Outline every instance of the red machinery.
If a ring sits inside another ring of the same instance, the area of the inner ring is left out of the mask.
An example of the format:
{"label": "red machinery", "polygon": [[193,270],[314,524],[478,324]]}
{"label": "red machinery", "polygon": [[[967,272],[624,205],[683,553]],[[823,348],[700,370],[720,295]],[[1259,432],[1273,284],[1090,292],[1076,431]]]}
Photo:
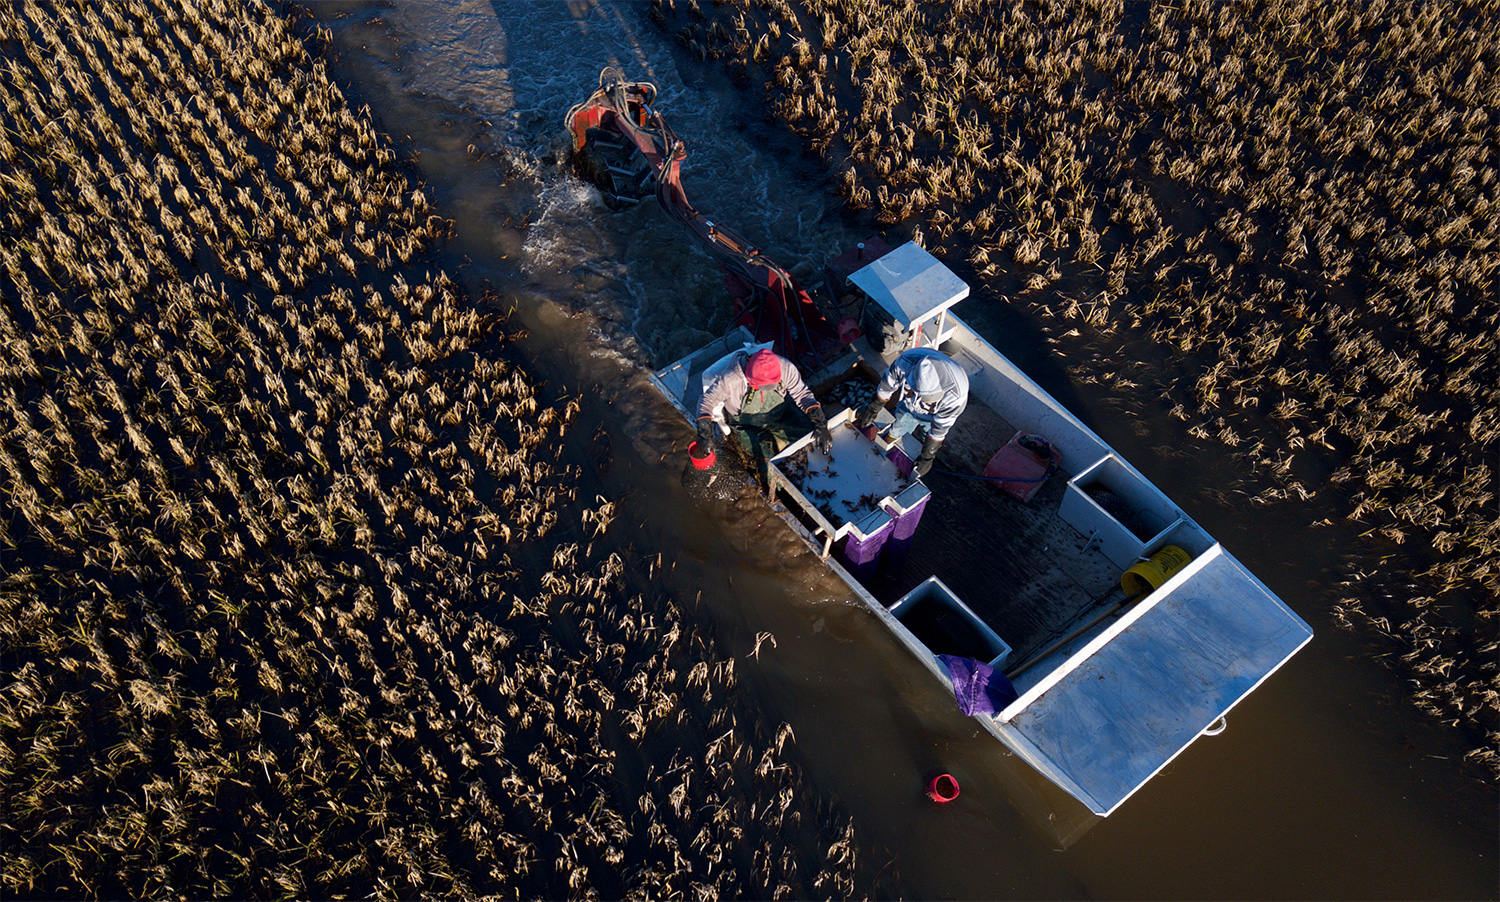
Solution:
{"label": "red machinery", "polygon": [[599,90],[568,112],[565,122],[573,138],[574,157],[581,175],[598,186],[613,209],[636,203],[652,192],[664,210],[702,239],[725,272],[725,283],[734,300],[736,322],[749,328],[759,341],[772,341],[777,352],[810,372],[832,361],[858,333],[851,319],[835,327],[796,280],[737,233],[707,219],[690,204],[680,182],[680,165],[686,154],[685,146],[652,105],[658,89],[649,82],[626,82],[618,71],[608,67],[601,73]]}

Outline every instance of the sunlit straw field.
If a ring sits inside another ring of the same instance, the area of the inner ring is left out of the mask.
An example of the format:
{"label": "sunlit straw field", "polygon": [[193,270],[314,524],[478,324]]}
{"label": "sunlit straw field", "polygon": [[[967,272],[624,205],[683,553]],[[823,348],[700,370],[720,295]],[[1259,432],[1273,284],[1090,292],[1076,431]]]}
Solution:
{"label": "sunlit straw field", "polygon": [[856,858],[851,825],[800,783],[789,727],[767,728],[737,694],[735,664],[686,606],[656,587],[668,562],[613,539],[614,500],[578,494],[576,399],[547,398],[507,347],[516,333],[463,294],[435,257],[451,225],[430,208],[366,113],[351,106],[285,19],[261,3],[86,2],[41,5],[26,0],[0,8],[0,652],[0,888],[10,897],[409,897],[440,894],[535,898],[865,895],[872,891],[871,862]]}

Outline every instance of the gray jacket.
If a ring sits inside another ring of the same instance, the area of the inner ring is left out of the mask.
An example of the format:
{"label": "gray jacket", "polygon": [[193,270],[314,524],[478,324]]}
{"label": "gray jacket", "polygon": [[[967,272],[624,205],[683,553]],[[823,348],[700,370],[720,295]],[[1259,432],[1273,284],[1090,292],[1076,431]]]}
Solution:
{"label": "gray jacket", "polygon": [[[919,348],[904,352],[890,365],[877,389],[877,395],[884,402],[899,392],[899,404],[919,418],[929,422],[928,436],[938,441],[944,440],[955,421],[966,407],[969,388],[968,376],[961,366],[945,355],[931,348]],[[928,401],[917,395],[908,382],[908,377],[913,367],[924,358],[929,359],[935,368],[941,387],[939,396]]]}

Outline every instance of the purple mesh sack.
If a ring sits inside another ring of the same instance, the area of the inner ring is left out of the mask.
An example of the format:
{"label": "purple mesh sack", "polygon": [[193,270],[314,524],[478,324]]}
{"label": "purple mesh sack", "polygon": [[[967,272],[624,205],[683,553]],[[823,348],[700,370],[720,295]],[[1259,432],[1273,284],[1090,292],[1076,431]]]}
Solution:
{"label": "purple mesh sack", "polygon": [[958,706],[967,717],[979,714],[994,715],[1019,696],[1005,674],[996,672],[989,664],[973,659],[949,655],[938,655],[940,659],[949,672]]}

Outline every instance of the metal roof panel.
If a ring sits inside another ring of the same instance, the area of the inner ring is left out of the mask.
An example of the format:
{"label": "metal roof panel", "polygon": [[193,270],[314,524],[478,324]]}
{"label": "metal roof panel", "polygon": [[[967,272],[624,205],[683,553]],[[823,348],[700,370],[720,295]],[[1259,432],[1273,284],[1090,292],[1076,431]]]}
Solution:
{"label": "metal roof panel", "polygon": [[1217,547],[1190,577],[1164,589],[1165,594],[1119,629],[1099,638],[1059,668],[1061,674],[1019,711],[1008,710],[1004,728],[1019,733],[1043,760],[1033,762],[1080,788],[1097,813],[1108,814],[1310,640],[1311,629],[1230,556]]}
{"label": "metal roof panel", "polygon": [[931,254],[914,242],[909,242],[884,255],[851,275],[849,279],[896,319],[903,328],[910,328],[913,323],[926,321],[969,295],[969,286]]}

